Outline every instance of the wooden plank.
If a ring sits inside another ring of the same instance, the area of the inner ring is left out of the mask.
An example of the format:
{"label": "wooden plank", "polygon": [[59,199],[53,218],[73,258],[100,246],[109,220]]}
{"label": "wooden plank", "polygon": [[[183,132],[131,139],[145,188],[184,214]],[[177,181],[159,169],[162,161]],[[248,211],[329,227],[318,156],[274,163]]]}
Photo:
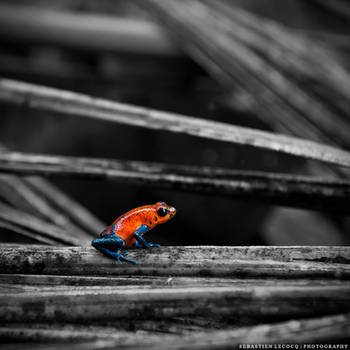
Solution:
{"label": "wooden plank", "polygon": [[[83,337],[86,335],[85,340],[108,339],[108,338],[117,340],[120,336],[133,338],[136,335],[151,335],[157,332],[161,337],[163,333],[172,334],[185,334],[207,330],[204,326],[200,326],[186,322],[168,321],[170,320],[127,320],[114,320],[112,324],[105,324],[102,326],[96,325],[84,326],[76,324],[69,324],[65,325],[59,324],[23,324],[25,323],[0,325],[0,340],[3,344],[4,340],[13,341],[48,342],[52,341],[56,342],[79,341],[84,341]],[[208,321],[207,322],[208,326],[213,325],[225,327],[224,322],[218,323]]]}
{"label": "wooden plank", "polygon": [[116,261],[105,257],[95,249],[90,247],[7,246],[2,244],[0,251],[0,273],[74,275],[134,275],[179,276],[215,276],[248,277],[305,278],[326,278],[349,279],[350,275],[350,249],[346,247],[217,247],[213,246],[191,247],[167,247],[148,249],[128,249],[130,259],[136,259],[140,264],[120,264]]}
{"label": "wooden plank", "polygon": [[[92,286],[115,286],[119,288],[124,287],[138,287],[159,288],[164,287],[166,288],[182,286],[188,287],[199,286],[230,286],[234,285],[239,286],[245,285],[268,286],[326,286],[330,283],[329,279],[286,279],[266,278],[262,279],[254,278],[245,279],[225,277],[201,277],[193,276],[189,277],[177,276],[135,276],[131,275],[119,276],[94,276],[72,275],[42,275],[20,274],[0,274],[0,284],[3,291],[6,287],[13,290],[22,290],[32,288],[50,288],[59,286],[63,288],[71,288],[75,286],[81,287]],[[349,281],[339,280],[332,280],[332,285],[339,285],[348,286]]]}
{"label": "wooden plank", "polygon": [[[340,314],[338,315],[316,318],[296,320],[271,324],[263,324],[256,326],[242,327],[234,329],[199,332],[177,335],[148,334],[144,332],[127,332],[110,327],[83,326],[58,326],[50,327],[38,325],[29,326],[0,326],[0,339],[10,341],[23,342],[27,341],[36,342],[35,348],[41,348],[39,343],[48,342],[41,347],[45,349],[60,349],[68,345],[63,343],[71,342],[69,348],[76,349],[122,349],[126,348],[131,349],[137,348],[148,349],[164,349],[164,343],[168,349],[231,349],[235,345],[246,343],[250,344],[257,343],[306,343],[336,341],[340,342],[347,340],[350,332],[350,314]],[[26,346],[16,343],[16,348],[28,348],[28,342]]]}
{"label": "wooden plank", "polygon": [[59,113],[63,113],[73,116],[86,117],[124,124],[158,130],[164,130],[177,133],[181,133],[208,139],[252,146],[330,163],[350,168],[350,153],[344,150],[302,139],[229,124],[144,108],[97,98],[86,95],[58,89],[11,80],[0,79],[0,100]]}
{"label": "wooden plank", "polygon": [[[119,283],[111,284],[111,280],[102,286],[102,284],[94,285],[28,285],[8,283],[0,283],[0,295],[11,295],[11,297],[27,295],[27,296],[44,295],[50,295],[54,297],[57,295],[94,294],[98,294],[102,293],[103,295],[122,291],[127,293],[131,290],[140,293],[153,290],[159,291],[163,290],[166,292],[173,288],[175,294],[178,290],[191,290],[198,288],[212,290],[212,288],[230,288],[249,289],[253,288],[268,289],[272,288],[281,289],[299,289],[302,291],[314,289],[317,290],[326,290],[329,286],[329,279],[327,284],[325,280],[315,282],[311,279],[302,281],[296,280],[272,279],[272,281],[266,281],[263,279],[244,279],[222,278],[214,278],[213,281],[197,278],[193,278],[192,284],[189,277],[187,280],[183,278],[156,278],[151,282],[145,279],[138,282],[139,276],[133,278],[129,277],[129,281],[119,279]],[[336,280],[332,282],[332,288],[343,290],[343,289],[350,290],[350,286],[349,281],[344,281]],[[110,278],[105,279],[110,280]]]}
{"label": "wooden plank", "polygon": [[350,286],[323,286],[319,287],[299,286],[232,286],[228,287],[197,287],[157,288],[153,289],[143,288],[90,287],[62,290],[58,288],[48,291],[25,291],[9,295],[8,291],[0,292],[0,319],[4,322],[68,322],[79,323],[109,321],[116,319],[168,319],[181,316],[192,317],[206,317],[222,319],[235,320],[240,317],[252,318],[256,321],[266,319],[284,319],[296,317],[310,317],[314,315],[324,315],[350,311]]}
{"label": "wooden plank", "polygon": [[161,163],[155,163],[135,161],[126,161],[97,158],[90,158],[59,156],[13,152],[3,152],[0,156],[0,171],[18,174],[35,174],[55,176],[66,176],[102,180],[110,180],[122,183],[130,183],[138,185],[177,190],[194,193],[218,195],[255,200],[261,200],[273,204],[346,213],[350,213],[350,181],[339,181],[323,179],[316,177],[269,173],[265,172],[241,171],[219,168],[172,165]]}

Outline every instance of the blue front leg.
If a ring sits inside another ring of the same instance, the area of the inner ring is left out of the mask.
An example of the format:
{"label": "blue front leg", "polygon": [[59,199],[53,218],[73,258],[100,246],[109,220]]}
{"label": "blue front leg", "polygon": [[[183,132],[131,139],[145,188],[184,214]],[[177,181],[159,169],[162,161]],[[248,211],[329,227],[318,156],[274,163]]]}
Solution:
{"label": "blue front leg", "polygon": [[[134,236],[136,239],[138,244],[145,248],[156,247],[160,247],[160,245],[158,244],[154,244],[148,243],[142,235],[148,231],[149,231],[149,227],[146,225],[142,225],[135,231]],[[135,242],[135,246],[137,246],[136,244]]]}

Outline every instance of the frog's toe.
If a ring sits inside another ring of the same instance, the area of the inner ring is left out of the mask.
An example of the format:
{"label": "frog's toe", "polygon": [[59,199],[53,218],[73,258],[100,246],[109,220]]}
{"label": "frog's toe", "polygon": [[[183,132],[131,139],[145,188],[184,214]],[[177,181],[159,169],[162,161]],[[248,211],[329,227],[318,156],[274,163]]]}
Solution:
{"label": "frog's toe", "polygon": [[121,255],[117,255],[119,256],[116,256],[116,260],[117,260],[119,264],[122,264],[121,258],[123,257]]}
{"label": "frog's toe", "polygon": [[138,264],[137,263],[135,260],[131,260],[124,257],[128,255],[128,252],[123,252],[125,253],[117,253],[119,254],[115,256],[117,260],[121,265],[123,261],[124,262],[129,262],[134,264]]}
{"label": "frog's toe", "polygon": [[132,260],[128,259],[123,256],[122,256],[119,258],[123,261],[135,264],[137,264],[137,261],[136,260]]}
{"label": "frog's toe", "polygon": [[150,247],[155,247],[159,248],[160,246],[160,244],[150,244]]}

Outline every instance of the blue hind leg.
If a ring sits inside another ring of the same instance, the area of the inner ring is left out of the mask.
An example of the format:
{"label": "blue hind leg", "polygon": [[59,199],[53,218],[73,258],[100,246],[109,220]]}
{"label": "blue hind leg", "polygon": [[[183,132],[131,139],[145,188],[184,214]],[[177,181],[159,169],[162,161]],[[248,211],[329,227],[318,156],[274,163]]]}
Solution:
{"label": "blue hind leg", "polygon": [[131,260],[124,257],[128,255],[127,251],[124,253],[120,253],[120,250],[125,247],[125,243],[123,239],[114,235],[112,235],[109,237],[97,238],[92,241],[92,246],[94,247],[105,255],[109,257],[112,257],[116,259],[121,265],[122,261],[133,263],[135,264],[138,263],[134,260]]}
{"label": "blue hind leg", "polygon": [[133,263],[133,264],[137,264],[137,262],[135,260],[131,260],[124,257],[128,255],[128,252],[120,253],[120,250],[114,252],[109,250],[105,248],[99,248],[100,251],[104,254],[110,257],[116,258],[121,265],[122,261]]}

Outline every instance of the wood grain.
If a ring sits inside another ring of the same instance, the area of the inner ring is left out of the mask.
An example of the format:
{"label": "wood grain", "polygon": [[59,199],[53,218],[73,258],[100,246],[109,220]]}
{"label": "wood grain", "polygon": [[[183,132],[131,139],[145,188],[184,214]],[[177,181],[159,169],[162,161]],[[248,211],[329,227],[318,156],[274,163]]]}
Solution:
{"label": "wood grain", "polygon": [[6,101],[29,107],[67,114],[73,116],[86,117],[151,129],[168,131],[190,135],[208,139],[252,146],[330,163],[350,168],[350,153],[344,150],[310,141],[297,138],[234,125],[150,109],[111,101],[69,91],[17,81],[6,79],[0,79],[0,100]]}
{"label": "wood grain", "polygon": [[226,287],[182,287],[147,289],[149,288],[118,288],[112,287],[98,288],[90,287],[65,289],[55,288],[51,290],[37,291],[29,290],[11,294],[10,299],[8,291],[0,292],[0,317],[3,322],[70,322],[77,323],[105,322],[117,319],[169,319],[173,317],[210,317],[216,319],[228,319],[234,321],[241,317],[252,318],[256,321],[266,319],[284,319],[296,317],[306,317],[350,311],[350,286],[323,286],[319,287],[311,286],[272,286],[233,286]]}
{"label": "wood grain", "polygon": [[[154,334],[143,332],[127,332],[109,327],[81,327],[63,326],[48,327],[44,325],[34,325],[30,327],[21,325],[15,326],[0,327],[0,338],[9,340],[35,341],[37,349],[61,349],[68,346],[64,343],[70,342],[69,347],[76,350],[85,349],[113,349],[117,348],[138,349],[164,349],[164,343],[167,349],[231,349],[235,345],[246,343],[250,344],[259,343],[307,343],[332,341],[337,342],[346,341],[350,331],[350,314],[340,314],[338,315],[317,318],[295,320],[270,324],[266,323],[260,325],[233,329],[190,333],[191,334],[171,335]],[[17,344],[16,349],[28,348],[28,343],[24,344]],[[47,342],[41,346],[40,342]]]}
{"label": "wood grain", "polygon": [[[135,161],[127,161],[96,158],[90,158],[59,156],[13,152],[3,152],[0,156],[0,171],[25,175],[32,174],[50,176],[65,176],[90,179],[115,181],[121,183],[126,183],[200,194],[209,194],[219,196],[228,196],[234,198],[241,198],[254,201],[259,200],[273,204],[344,213],[350,213],[350,181],[338,181],[313,177],[250,171],[243,171],[218,168],[172,165],[161,163],[155,163]],[[95,223],[92,227],[99,226]]]}
{"label": "wood grain", "polygon": [[[104,286],[115,286],[119,288],[128,288],[130,287],[137,288],[145,287],[150,288],[169,287],[218,286],[241,286],[245,285],[268,286],[328,286],[330,282],[329,279],[315,279],[291,278],[287,279],[269,278],[251,278],[247,279],[241,278],[220,277],[174,276],[147,276],[133,275],[95,276],[73,275],[46,275],[24,274],[0,274],[0,284],[2,290],[20,291],[27,290],[45,289],[49,290],[56,287],[60,287],[63,289],[68,289],[74,287],[82,287],[91,286],[95,287]],[[333,279],[331,285],[349,285],[349,281]]]}
{"label": "wood grain", "polygon": [[326,278],[349,279],[350,275],[350,267],[349,262],[350,252],[347,247],[217,247],[213,246],[191,247],[165,247],[146,250],[142,249],[128,249],[130,259],[136,259],[139,263],[138,265],[120,264],[116,261],[103,256],[95,249],[91,247],[68,247],[22,246],[17,247],[2,245],[0,251],[0,273],[72,275],[120,275],[177,276],[218,276],[241,277],[316,278]]}

